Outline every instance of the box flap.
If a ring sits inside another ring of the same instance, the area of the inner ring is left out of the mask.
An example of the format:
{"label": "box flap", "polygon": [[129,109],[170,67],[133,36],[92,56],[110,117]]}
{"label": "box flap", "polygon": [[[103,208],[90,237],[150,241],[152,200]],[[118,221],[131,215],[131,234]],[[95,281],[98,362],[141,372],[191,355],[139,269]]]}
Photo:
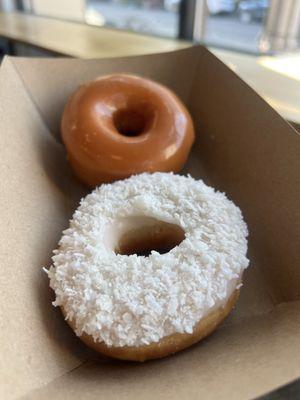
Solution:
{"label": "box flap", "polygon": [[[136,399],[150,400],[181,399],[207,399],[211,400],[228,399],[232,400],[251,399],[260,395],[299,376],[299,358],[300,354],[298,337],[300,324],[299,301],[291,305],[280,305],[271,313],[265,316],[255,317],[243,321],[237,326],[227,326],[220,329],[202,343],[176,355],[163,360],[147,363],[142,365],[112,362],[106,363],[90,362],[58,379],[43,388],[32,393],[21,400],[46,400],[54,398],[58,400],[78,400],[84,398],[95,400],[102,398],[113,400],[117,398],[121,400]],[[271,329],[272,340],[268,337]]]}
{"label": "box flap", "polygon": [[54,141],[29,98],[14,68],[9,59],[5,59],[1,67],[0,75],[1,175],[0,183],[1,187],[0,206],[1,213],[0,236],[1,291],[0,308],[1,315],[0,344],[1,348],[0,369],[2,399],[13,398],[50,381],[80,364],[83,357],[81,344],[66,326],[59,312],[52,307],[48,279],[40,267],[49,265],[49,257],[59,238],[61,230],[66,227],[79,193],[72,186],[72,178],[64,172],[65,157],[62,147]]}
{"label": "box flap", "polygon": [[209,178],[216,187],[228,193],[241,207],[249,225],[250,233],[250,244],[259,259],[272,296],[277,302],[300,299],[300,270],[299,266],[300,246],[300,135],[282,117],[220,61],[208,51],[203,52],[199,62],[191,96],[190,108],[199,133],[198,156],[203,170],[209,172]]}

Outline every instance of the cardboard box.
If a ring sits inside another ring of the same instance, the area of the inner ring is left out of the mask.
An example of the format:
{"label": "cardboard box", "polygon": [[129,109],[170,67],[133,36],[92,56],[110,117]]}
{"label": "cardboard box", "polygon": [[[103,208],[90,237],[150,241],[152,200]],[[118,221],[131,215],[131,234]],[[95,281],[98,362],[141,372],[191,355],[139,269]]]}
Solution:
{"label": "cardboard box", "polygon": [[[171,53],[127,58],[99,60],[4,58],[0,73],[1,179],[1,253],[1,300],[0,359],[1,399],[150,399],[251,399],[300,376],[300,135],[229,69],[202,46]],[[101,358],[86,348],[74,335],[63,320],[61,313],[51,305],[52,294],[48,286],[48,280],[41,267],[50,265],[50,256],[80,199],[87,191],[72,176],[59,135],[59,123],[63,106],[69,94],[81,83],[105,74],[115,72],[130,72],[158,80],[176,91],[191,111],[197,131],[197,140],[185,170],[224,191],[241,207],[250,230],[249,251],[251,265],[245,274],[244,286],[237,307],[223,325],[205,341],[172,357],[142,364],[120,362]]]}

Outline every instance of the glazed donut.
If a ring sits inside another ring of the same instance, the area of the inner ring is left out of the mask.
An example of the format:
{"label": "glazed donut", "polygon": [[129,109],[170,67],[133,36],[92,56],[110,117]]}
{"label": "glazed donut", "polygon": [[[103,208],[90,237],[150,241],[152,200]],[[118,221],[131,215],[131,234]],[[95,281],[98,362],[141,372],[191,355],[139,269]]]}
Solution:
{"label": "glazed donut", "polygon": [[169,173],[144,173],[128,179],[99,187],[82,200],[59,244],[59,248],[54,252],[53,264],[48,272],[51,288],[55,291],[56,299],[53,304],[61,307],[66,320],[78,335],[87,345],[101,353],[121,359],[143,361],[168,355],[190,346],[209,334],[228,314],[236,302],[241,285],[243,270],[248,266],[247,251],[247,228],[240,211],[223,193],[216,192],[199,180]]}
{"label": "glazed donut", "polygon": [[125,178],[143,172],[168,171],[179,172],[187,158],[194,140],[194,130],[192,120],[186,108],[177,96],[171,91],[162,85],[147,79],[130,75],[121,74],[102,77],[81,87],[71,96],[66,105],[63,113],[61,126],[62,138],[67,150],[69,162],[78,178],[90,187],[103,183]]}

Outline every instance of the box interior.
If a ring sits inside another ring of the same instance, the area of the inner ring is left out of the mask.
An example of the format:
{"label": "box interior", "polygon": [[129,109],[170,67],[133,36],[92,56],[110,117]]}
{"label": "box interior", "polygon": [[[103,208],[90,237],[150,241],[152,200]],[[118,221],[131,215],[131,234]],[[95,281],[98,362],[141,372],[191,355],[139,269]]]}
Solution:
{"label": "box interior", "polygon": [[[97,399],[168,398],[249,399],[271,390],[300,376],[300,269],[299,264],[300,248],[300,138],[298,132],[289,125],[251,89],[204,47],[196,47],[165,54],[101,60],[5,58],[0,71],[0,121],[2,136],[1,159],[1,266],[1,342],[2,354],[0,362],[3,398],[10,399]],[[251,264],[245,275],[240,299],[233,313],[208,339],[174,356],[140,365],[102,358],[85,347],[70,330],[58,310],[51,306],[52,294],[42,267],[49,267],[51,254],[80,199],[88,191],[73,177],[60,141],[59,124],[65,100],[78,85],[102,75],[117,72],[134,73],[160,81],[175,91],[187,105],[192,114],[197,132],[197,139],[184,171],[226,193],[242,210],[249,227],[249,255]]]}

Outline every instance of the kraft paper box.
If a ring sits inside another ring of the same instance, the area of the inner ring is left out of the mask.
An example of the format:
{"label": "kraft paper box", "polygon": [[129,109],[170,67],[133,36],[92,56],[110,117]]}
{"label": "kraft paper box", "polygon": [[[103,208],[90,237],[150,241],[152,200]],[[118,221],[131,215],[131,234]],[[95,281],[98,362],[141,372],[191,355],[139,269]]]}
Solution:
{"label": "kraft paper box", "polygon": [[[229,69],[204,48],[199,46],[177,52],[137,57],[94,60],[5,58],[0,69],[1,187],[1,236],[0,377],[1,399],[73,399],[121,399],[181,399],[251,399],[300,377],[300,135]],[[41,268],[50,266],[51,254],[79,201],[87,192],[72,175],[60,138],[59,123],[64,103],[72,91],[80,84],[102,75],[116,72],[129,72],[154,79],[170,87],[183,99],[192,114],[197,132],[197,140],[184,171],[227,193],[242,209],[250,230],[249,245],[250,266],[245,275],[240,300],[231,315],[209,338],[187,350],[165,359],[140,364],[121,362],[102,358],[85,347],[75,336],[64,321],[59,309],[52,308],[53,294],[49,288],[47,276]]]}

